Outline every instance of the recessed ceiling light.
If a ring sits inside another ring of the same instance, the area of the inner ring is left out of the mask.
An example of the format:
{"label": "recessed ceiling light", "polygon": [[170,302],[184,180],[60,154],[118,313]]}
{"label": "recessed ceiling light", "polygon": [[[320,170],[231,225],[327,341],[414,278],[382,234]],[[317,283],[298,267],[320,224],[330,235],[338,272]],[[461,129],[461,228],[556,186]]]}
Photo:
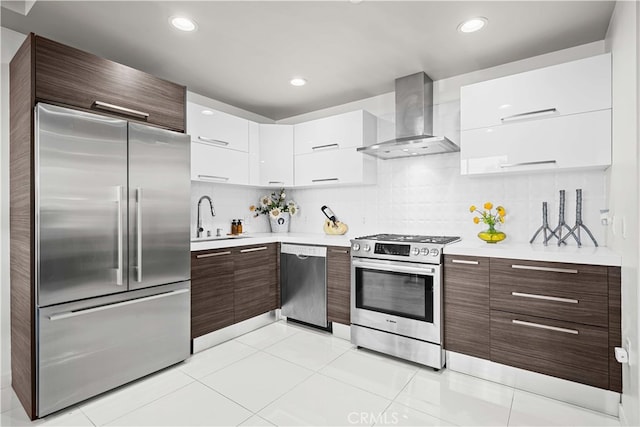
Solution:
{"label": "recessed ceiling light", "polygon": [[200,112],[204,115],[209,115],[209,116],[214,114],[213,111],[206,109],[204,110],[203,110]]}
{"label": "recessed ceiling light", "polygon": [[302,78],[293,78],[290,80],[290,84],[294,86],[303,86],[307,83],[306,79]]}
{"label": "recessed ceiling light", "polygon": [[169,20],[172,26],[179,30],[187,32],[191,32],[196,30],[197,28],[196,22],[186,17],[180,16],[172,16]]}
{"label": "recessed ceiling light", "polygon": [[457,28],[459,32],[468,33],[476,32],[484,27],[488,23],[488,19],[484,17],[475,17],[462,22]]}

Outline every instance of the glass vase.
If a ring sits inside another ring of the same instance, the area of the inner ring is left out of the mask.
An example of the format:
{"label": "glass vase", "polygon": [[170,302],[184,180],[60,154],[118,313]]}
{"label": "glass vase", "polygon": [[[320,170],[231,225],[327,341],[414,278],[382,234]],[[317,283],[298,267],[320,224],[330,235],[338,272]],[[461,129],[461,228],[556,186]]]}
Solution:
{"label": "glass vase", "polygon": [[507,237],[505,233],[501,231],[496,230],[495,227],[490,226],[488,230],[482,231],[477,234],[479,238],[487,243],[495,244],[496,243],[502,241]]}

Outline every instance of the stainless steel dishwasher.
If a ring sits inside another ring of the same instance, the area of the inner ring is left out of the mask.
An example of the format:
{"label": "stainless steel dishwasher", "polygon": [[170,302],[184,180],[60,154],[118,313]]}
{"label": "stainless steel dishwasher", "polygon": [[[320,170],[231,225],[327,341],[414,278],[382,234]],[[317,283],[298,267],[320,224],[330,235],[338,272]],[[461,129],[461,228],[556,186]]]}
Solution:
{"label": "stainless steel dishwasher", "polygon": [[328,328],[327,313],[326,257],[326,247],[286,244],[281,244],[281,313],[288,318],[324,328]]}

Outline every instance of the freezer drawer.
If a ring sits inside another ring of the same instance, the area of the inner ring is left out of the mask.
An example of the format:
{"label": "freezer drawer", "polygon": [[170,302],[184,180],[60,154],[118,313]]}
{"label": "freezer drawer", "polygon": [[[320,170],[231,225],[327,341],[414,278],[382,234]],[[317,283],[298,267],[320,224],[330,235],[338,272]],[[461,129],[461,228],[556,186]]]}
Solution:
{"label": "freezer drawer", "polygon": [[38,309],[39,348],[38,353],[38,416],[43,416],[186,359],[190,353],[190,281],[174,284]]}

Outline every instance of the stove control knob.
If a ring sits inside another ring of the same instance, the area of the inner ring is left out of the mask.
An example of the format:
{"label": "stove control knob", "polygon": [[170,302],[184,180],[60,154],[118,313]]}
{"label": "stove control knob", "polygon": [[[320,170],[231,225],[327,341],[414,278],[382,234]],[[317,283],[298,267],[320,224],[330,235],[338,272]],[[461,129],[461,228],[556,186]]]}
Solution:
{"label": "stove control knob", "polygon": [[365,252],[369,252],[371,248],[370,247],[368,244],[365,244],[363,248],[363,249]]}
{"label": "stove control knob", "polygon": [[360,244],[358,243],[353,243],[352,248],[353,251],[359,251],[360,249]]}
{"label": "stove control knob", "polygon": [[431,249],[430,253],[433,257],[437,257],[440,253],[440,251],[436,248],[432,248],[434,249]]}
{"label": "stove control knob", "polygon": [[429,249],[427,248],[423,248],[421,251],[422,255],[424,256],[428,256],[429,254]]}
{"label": "stove control knob", "polygon": [[420,254],[420,249],[418,248],[414,248],[412,252],[414,256],[415,254],[416,256]]}

